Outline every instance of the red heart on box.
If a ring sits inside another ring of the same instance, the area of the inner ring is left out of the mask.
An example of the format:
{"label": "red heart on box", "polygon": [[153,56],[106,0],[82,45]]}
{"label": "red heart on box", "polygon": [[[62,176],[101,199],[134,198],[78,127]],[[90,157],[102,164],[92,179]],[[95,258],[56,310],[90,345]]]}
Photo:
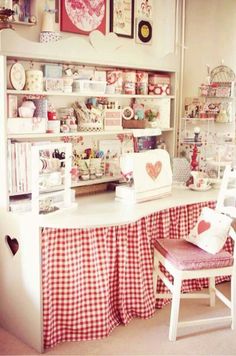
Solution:
{"label": "red heart on box", "polygon": [[206,220],[201,220],[198,224],[198,229],[197,227],[198,233],[199,234],[200,234],[204,232],[210,228],[211,226],[211,224],[210,223],[205,221]]}
{"label": "red heart on box", "polygon": [[162,163],[161,161],[157,161],[155,164],[149,163],[146,164],[146,171],[149,176],[154,180],[157,178],[161,171],[162,167]]}

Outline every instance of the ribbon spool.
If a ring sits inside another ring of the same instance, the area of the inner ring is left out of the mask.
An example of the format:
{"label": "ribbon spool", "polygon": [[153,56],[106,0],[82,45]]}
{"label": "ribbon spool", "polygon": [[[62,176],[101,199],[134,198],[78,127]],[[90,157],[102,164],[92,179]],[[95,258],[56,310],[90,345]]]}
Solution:
{"label": "ribbon spool", "polygon": [[122,114],[122,118],[126,120],[129,120],[133,118],[134,116],[134,112],[132,108],[130,107],[125,107],[123,110]]}

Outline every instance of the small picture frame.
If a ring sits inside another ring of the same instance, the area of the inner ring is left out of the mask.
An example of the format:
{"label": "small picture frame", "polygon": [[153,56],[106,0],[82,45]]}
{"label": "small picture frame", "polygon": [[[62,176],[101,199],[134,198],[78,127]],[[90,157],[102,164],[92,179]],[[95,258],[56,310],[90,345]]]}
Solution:
{"label": "small picture frame", "polygon": [[152,42],[152,36],[153,28],[152,21],[140,18],[138,18],[136,22],[136,43],[145,44],[151,44]]}
{"label": "small picture frame", "polygon": [[110,32],[113,32],[122,37],[133,38],[134,36],[134,0],[110,0]]}
{"label": "small picture frame", "polygon": [[13,20],[17,22],[29,22],[29,19],[31,14],[30,3],[31,3],[30,0],[12,0],[12,9],[13,9],[15,13],[13,16]]}
{"label": "small picture frame", "polygon": [[149,20],[153,18],[153,0],[136,0],[135,5],[136,3],[136,15],[139,19],[140,17],[142,18],[149,19]]}

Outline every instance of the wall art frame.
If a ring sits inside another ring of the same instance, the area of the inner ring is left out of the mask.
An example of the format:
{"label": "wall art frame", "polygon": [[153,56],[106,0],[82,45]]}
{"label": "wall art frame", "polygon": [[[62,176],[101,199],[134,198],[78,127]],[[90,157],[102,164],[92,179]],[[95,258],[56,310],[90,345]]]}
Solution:
{"label": "wall art frame", "polygon": [[63,32],[70,32],[85,35],[89,35],[89,33],[95,30],[98,30],[104,34],[105,34],[106,30],[106,0],[98,0],[93,2],[86,0],[82,0],[78,1],[74,0],[60,0],[60,30]]}
{"label": "wall art frame", "polygon": [[115,33],[119,36],[129,38],[134,38],[134,0],[110,0],[110,32],[114,32]]}
{"label": "wall art frame", "polygon": [[29,0],[13,0],[9,2],[9,3],[11,7],[15,13],[13,16],[13,20],[16,21],[24,22],[28,22],[31,14],[31,1]]}

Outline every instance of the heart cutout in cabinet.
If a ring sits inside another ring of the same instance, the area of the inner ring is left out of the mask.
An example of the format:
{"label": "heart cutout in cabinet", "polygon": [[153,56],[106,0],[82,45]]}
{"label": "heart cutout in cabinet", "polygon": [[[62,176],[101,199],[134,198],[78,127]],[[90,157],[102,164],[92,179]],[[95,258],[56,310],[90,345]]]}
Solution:
{"label": "heart cutout in cabinet", "polygon": [[10,236],[6,235],[6,242],[10,249],[13,256],[16,254],[19,248],[19,244],[16,238],[11,238]]}

